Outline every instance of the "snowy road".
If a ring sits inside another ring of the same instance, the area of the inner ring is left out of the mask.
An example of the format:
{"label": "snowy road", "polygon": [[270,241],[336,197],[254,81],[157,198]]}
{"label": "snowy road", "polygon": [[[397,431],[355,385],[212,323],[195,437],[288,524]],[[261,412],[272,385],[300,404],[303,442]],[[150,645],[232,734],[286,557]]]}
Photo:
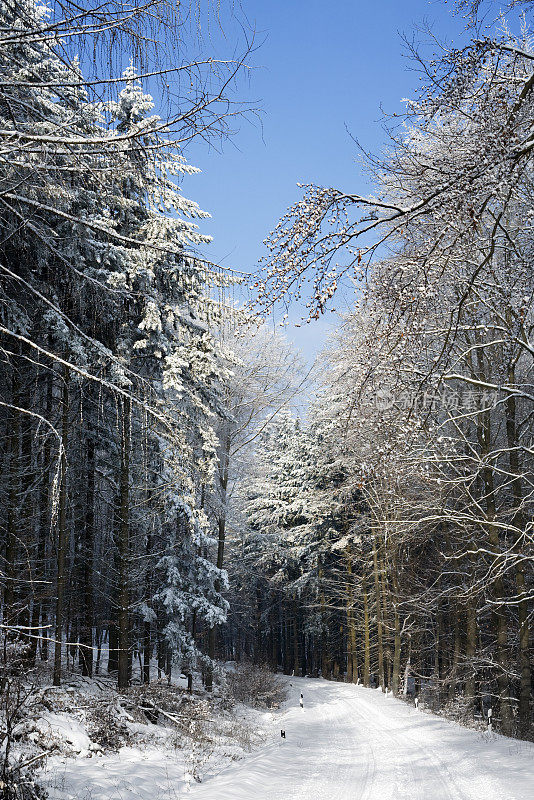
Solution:
{"label": "snowy road", "polygon": [[[292,679],[291,695],[286,713],[273,715],[271,740],[256,754],[233,765],[200,785],[193,785],[189,796],[194,800],[409,800],[534,800],[534,745],[497,736],[489,739],[487,735],[463,729],[455,724],[426,714],[380,693],[351,685],[308,679]],[[304,695],[304,711],[297,706],[301,690]],[[280,739],[280,727],[286,730],[286,740]]]}

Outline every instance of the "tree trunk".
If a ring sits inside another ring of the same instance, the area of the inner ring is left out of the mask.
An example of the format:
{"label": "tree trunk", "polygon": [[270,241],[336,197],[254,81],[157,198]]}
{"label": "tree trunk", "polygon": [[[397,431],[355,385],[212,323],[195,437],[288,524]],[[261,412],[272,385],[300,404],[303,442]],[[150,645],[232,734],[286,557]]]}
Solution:
{"label": "tree trunk", "polygon": [[60,485],[57,548],[56,606],[53,685],[58,687],[61,683],[62,657],[62,643],[64,620],[65,561],[66,557],[67,535],[67,461],[66,455],[68,439],[69,405],[69,368],[65,366],[63,372],[62,406],[61,457],[61,480]]}
{"label": "tree trunk", "polygon": [[[226,530],[227,498],[227,490],[229,475],[229,465],[231,438],[230,433],[230,428],[228,427],[224,443],[224,447],[220,463],[219,473],[220,477],[221,506],[218,527],[217,569],[222,570],[224,562],[225,534]],[[208,655],[212,663],[215,659],[216,654],[217,632],[216,627],[214,624],[210,629],[208,637]],[[206,676],[206,687],[207,691],[211,691],[213,686],[213,665],[208,665]],[[217,592],[221,592],[220,580],[215,581],[215,588]]]}
{"label": "tree trunk", "polygon": [[408,694],[409,683],[409,679],[411,671],[411,634],[408,634],[408,651],[404,674],[403,695],[406,697]]}
{"label": "tree trunk", "polygon": [[82,676],[93,677],[93,632],[94,618],[93,595],[93,561],[95,508],[95,445],[92,428],[90,426],[86,440],[86,472],[87,480],[84,537],[83,548],[83,579],[84,599],[80,635],[80,661]]}
{"label": "tree trunk", "polygon": [[301,674],[299,639],[299,634],[298,603],[293,600],[292,607],[292,628],[293,650],[293,659],[294,667],[293,667],[295,676],[300,676]]}
{"label": "tree trunk", "polygon": [[401,630],[400,619],[396,601],[394,607],[394,654],[393,661],[392,684],[392,690],[395,695],[399,694],[400,678],[401,652]]}
{"label": "tree trunk", "polygon": [[346,678],[347,682],[357,683],[358,679],[357,647],[356,636],[356,623],[354,609],[354,594],[353,581],[352,558],[351,553],[347,547],[346,558],[347,556],[347,571],[348,579],[346,583],[346,613],[347,635],[347,673]]}
{"label": "tree trunk", "polygon": [[456,602],[453,607],[453,633],[454,639],[452,661],[450,668],[450,674],[448,690],[448,695],[450,700],[453,700],[456,694],[457,675],[461,649],[459,610],[458,604]]}
{"label": "tree trunk", "polygon": [[391,648],[391,627],[389,623],[389,615],[388,600],[389,596],[387,582],[387,577],[386,556],[385,549],[386,545],[385,536],[378,544],[378,550],[377,554],[379,569],[379,582],[382,606],[382,630],[384,661],[384,690],[392,683],[393,663]]}
{"label": "tree trunk", "polygon": [[[42,574],[45,578],[49,570],[47,559],[47,541],[51,525],[50,480],[51,434],[47,430],[44,442],[42,454],[42,472],[39,505],[39,527],[38,556],[41,566]],[[50,589],[42,587],[41,596],[41,661],[47,661],[49,653],[50,630],[48,626],[50,611]],[[45,415],[48,420],[52,412],[53,398],[53,382],[51,372],[47,371],[47,385]]]}
{"label": "tree trunk", "polygon": [[367,588],[367,581],[364,574],[362,583],[364,606],[364,673],[363,678],[364,686],[368,688],[370,684],[370,635],[369,612],[369,604]]}
{"label": "tree trunk", "polygon": [[126,397],[123,401],[121,425],[121,453],[118,546],[119,568],[118,607],[118,689],[128,688],[130,667],[129,636],[129,503],[130,463],[130,431],[131,415],[130,400]]}
{"label": "tree trunk", "polygon": [[[489,467],[483,467],[483,478],[486,501],[487,525],[489,541],[494,553],[494,565],[498,575],[493,582],[493,597],[495,604],[493,613],[496,639],[496,650],[498,669],[497,678],[502,732],[507,736],[511,731],[512,719],[509,692],[509,671],[507,648],[507,624],[505,607],[503,603],[504,595],[504,586],[502,577],[499,573],[500,551],[500,543],[499,530],[493,523],[495,516],[495,502],[493,476]],[[486,418],[483,433],[483,439],[486,444],[489,440],[489,422]]]}
{"label": "tree trunk", "polygon": [[373,551],[373,567],[375,595],[376,620],[377,632],[378,656],[378,668],[379,680],[382,691],[385,691],[384,653],[383,652],[383,638],[380,591],[380,580],[378,566],[377,539],[375,535]]}
{"label": "tree trunk", "polygon": [[[321,671],[321,676],[324,678],[330,678],[331,672],[331,665],[332,663],[329,650],[329,633],[326,615],[326,604],[324,590],[321,590]],[[323,576],[320,573],[320,578]]]}
{"label": "tree trunk", "polygon": [[475,668],[474,661],[477,645],[477,638],[476,599],[470,596],[467,606],[466,613],[467,617],[466,624],[466,661],[467,677],[465,683],[465,696],[474,701],[476,691]]}
{"label": "tree trunk", "polygon": [[[31,418],[20,411],[20,504],[18,537],[23,542],[26,555],[24,560],[25,568],[23,572],[18,571],[21,578],[20,598],[18,622],[21,627],[21,635],[28,642],[22,654],[24,667],[28,669],[34,665],[38,638],[39,620],[39,610],[38,601],[39,583],[35,583],[35,579],[38,575],[38,567],[36,563],[37,550],[35,536],[35,527],[32,521],[34,511],[33,504],[34,491],[33,493],[34,474],[32,454],[32,429]],[[31,408],[32,404],[31,390],[21,394],[20,407]]]}
{"label": "tree trunk", "polygon": [[[8,476],[7,501],[8,505],[6,519],[7,526],[6,537],[5,564],[5,584],[3,600],[4,625],[8,625],[8,630],[4,630],[4,642],[6,647],[7,637],[10,633],[9,626],[14,624],[16,619],[15,608],[15,575],[17,555],[17,521],[18,497],[17,497],[19,462],[18,456],[19,438],[19,412],[11,409],[11,430],[7,437],[7,464]],[[15,406],[18,402],[18,383],[15,369],[13,370],[12,389],[12,401]]]}
{"label": "tree trunk", "polygon": [[[519,446],[516,422],[516,401],[514,396],[510,395],[506,402],[506,424],[510,472],[513,477],[511,486],[514,503],[514,512],[513,524],[516,529],[514,550],[518,555],[515,572],[518,606],[519,669],[520,675],[519,714],[519,725],[522,735],[526,735],[530,727],[530,712],[531,676],[528,608],[527,592],[525,582],[525,567],[522,559],[523,535],[526,528],[526,520],[523,511],[523,484],[521,478],[521,466],[519,456]],[[515,384],[515,371],[512,365],[509,370],[508,381],[511,386]]]}

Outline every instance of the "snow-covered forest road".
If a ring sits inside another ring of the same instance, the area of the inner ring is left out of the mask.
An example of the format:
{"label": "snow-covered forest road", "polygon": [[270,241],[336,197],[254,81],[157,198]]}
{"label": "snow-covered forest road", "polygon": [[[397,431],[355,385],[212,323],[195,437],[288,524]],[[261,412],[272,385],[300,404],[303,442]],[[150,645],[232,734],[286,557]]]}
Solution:
{"label": "snow-covered forest road", "polygon": [[[458,725],[414,709],[381,693],[350,685],[311,679],[291,679],[291,695],[286,713],[273,715],[273,740],[253,756],[235,764],[220,774],[192,788],[191,797],[197,800],[354,800],[526,800],[534,798],[534,748],[532,744],[463,729]],[[300,691],[304,694],[304,711],[298,705]],[[280,738],[280,726],[286,730],[286,740]]]}

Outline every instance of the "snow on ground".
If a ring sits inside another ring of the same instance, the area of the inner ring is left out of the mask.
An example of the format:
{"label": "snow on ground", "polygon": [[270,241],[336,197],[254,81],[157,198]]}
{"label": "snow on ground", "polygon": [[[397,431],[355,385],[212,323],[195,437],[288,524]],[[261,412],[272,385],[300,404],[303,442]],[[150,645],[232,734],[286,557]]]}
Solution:
{"label": "snow on ground", "polygon": [[29,737],[30,741],[38,741],[40,737],[45,737],[50,741],[55,742],[65,750],[70,750],[73,754],[87,756],[93,751],[92,743],[82,724],[67,713],[44,713],[35,723]]}
{"label": "snow on ground", "polygon": [[[174,697],[179,710],[173,720],[180,725],[164,723],[153,724],[134,720],[135,696],[120,697],[106,686],[97,705],[87,703],[91,693],[82,688],[79,694],[53,690],[54,703],[64,710],[35,714],[24,725],[28,739],[48,749],[50,753],[37,775],[37,780],[47,791],[51,800],[177,800],[189,791],[190,785],[220,772],[231,762],[242,758],[265,741],[266,727],[272,715],[237,704],[226,708],[223,698],[214,696],[212,706],[201,697],[175,693],[174,688],[156,684],[151,687],[154,700],[161,691],[160,701]],[[92,741],[90,734],[96,734],[103,744]],[[118,750],[112,749],[122,738],[123,744]],[[103,728],[95,727],[95,719],[101,721]],[[129,714],[120,703],[133,710]]]}
{"label": "snow on ground", "polygon": [[177,800],[186,786],[186,771],[184,760],[160,749],[149,747],[145,749],[124,747],[117,753],[95,758],[87,761],[77,760],[73,763],[65,759],[54,757],[50,759],[47,765],[45,786],[52,800]]}
{"label": "snow on ground", "polygon": [[[252,712],[263,727],[263,745],[253,754],[225,766],[231,759],[243,754],[243,750],[205,761],[202,784],[195,781],[199,766],[191,767],[196,754],[173,748],[170,739],[143,747],[125,747],[115,754],[74,759],[51,757],[45,771],[51,800],[249,800],[441,800],[532,800],[534,796],[534,745],[465,729],[454,723],[417,710],[378,691],[323,680],[291,678],[290,696],[282,711],[271,713]],[[300,692],[304,694],[304,710],[299,709]],[[287,731],[285,740],[280,737],[280,729]],[[203,759],[200,749],[195,758]]]}
{"label": "snow on ground", "polygon": [[[400,701],[363,687],[317,680],[293,678],[288,711],[272,720],[277,740],[253,756],[232,766],[215,778],[191,789],[191,800],[340,800],[471,800],[532,800],[534,796],[534,748],[532,744],[464,729],[452,722],[417,711]],[[304,711],[298,707],[300,691],[304,694]],[[280,729],[286,729],[286,740],[280,739]]]}

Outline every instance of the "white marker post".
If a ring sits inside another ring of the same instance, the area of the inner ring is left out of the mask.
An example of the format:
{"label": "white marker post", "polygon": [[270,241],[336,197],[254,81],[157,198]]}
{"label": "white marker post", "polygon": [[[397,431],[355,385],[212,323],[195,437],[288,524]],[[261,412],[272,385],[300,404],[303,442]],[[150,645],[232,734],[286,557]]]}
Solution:
{"label": "white marker post", "polygon": [[419,705],[419,699],[416,695],[414,699],[415,708],[418,709]]}
{"label": "white marker post", "polygon": [[301,692],[300,697],[300,702],[299,700],[300,707],[303,711],[304,706],[303,695]]}
{"label": "white marker post", "polygon": [[488,722],[488,732],[492,732],[492,708],[490,707],[487,712]]}

